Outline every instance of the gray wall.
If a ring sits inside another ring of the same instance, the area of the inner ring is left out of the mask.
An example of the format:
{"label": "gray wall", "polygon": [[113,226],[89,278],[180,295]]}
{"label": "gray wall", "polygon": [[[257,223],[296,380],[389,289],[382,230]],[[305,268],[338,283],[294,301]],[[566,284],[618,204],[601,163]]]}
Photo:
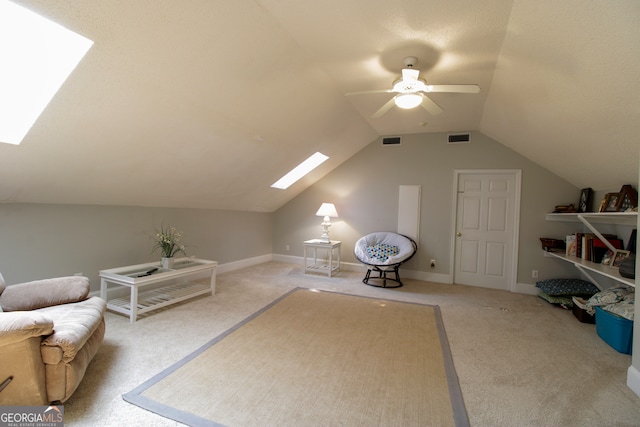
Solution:
{"label": "gray wall", "polygon": [[160,253],[150,253],[154,244],[152,237],[162,224],[174,226],[183,233],[183,241],[186,246],[187,255],[217,261],[221,264],[271,254],[272,214],[230,211],[191,209],[167,209],[135,207],[72,205],[24,204],[0,204],[0,234],[2,241],[0,248],[0,270],[9,284],[44,278],[68,275],[81,272],[90,279],[94,290],[99,289],[99,270],[160,260]]}
{"label": "gray wall", "polygon": [[[382,146],[378,139],[273,214],[230,211],[107,206],[20,204],[0,204],[0,269],[9,284],[81,272],[91,278],[93,289],[98,289],[98,270],[157,260],[159,255],[150,253],[154,228],[163,223],[173,225],[183,232],[189,255],[215,260],[222,264],[274,253],[302,257],[302,241],[321,236],[321,219],[314,214],[322,202],[334,202],[341,217],[334,220],[331,237],[343,241],[343,261],[357,263],[352,254],[354,242],[365,233],[378,230],[395,230],[397,225],[398,185],[422,185],[420,250],[407,266],[411,270],[448,275],[450,270],[453,181],[455,169],[522,169],[522,191],[518,283],[534,283],[530,270],[539,269],[540,278],[577,276],[577,271],[570,265],[543,257],[538,237],[561,237],[576,231],[576,224],[546,222],[543,216],[557,204],[577,202],[579,189],[479,132],[474,132],[471,144],[446,145],[446,134],[427,134],[405,135],[401,146]],[[431,269],[427,263],[433,258],[437,260],[437,268]]]}
{"label": "gray wall", "polygon": [[[399,185],[422,185],[420,247],[418,253],[405,267],[410,270],[449,275],[452,263],[450,259],[452,223],[456,220],[453,210],[454,169],[522,169],[522,189],[519,255],[517,283],[534,284],[530,270],[539,270],[540,278],[577,276],[577,271],[567,264],[543,257],[539,237],[562,237],[573,231],[567,224],[546,222],[544,218],[558,204],[577,203],[580,193],[579,189],[541,167],[479,132],[473,132],[470,144],[448,145],[445,133],[404,135],[400,146],[382,146],[380,139],[375,141],[276,212],[274,220],[274,253],[300,257],[303,253],[302,242],[321,235],[320,218],[314,215],[322,202],[334,202],[340,216],[332,222],[331,239],[343,241],[342,255],[343,261],[357,263],[352,251],[355,241],[363,235],[373,231],[395,231],[397,227],[398,189]],[[429,267],[429,259],[437,259],[435,270]]]}

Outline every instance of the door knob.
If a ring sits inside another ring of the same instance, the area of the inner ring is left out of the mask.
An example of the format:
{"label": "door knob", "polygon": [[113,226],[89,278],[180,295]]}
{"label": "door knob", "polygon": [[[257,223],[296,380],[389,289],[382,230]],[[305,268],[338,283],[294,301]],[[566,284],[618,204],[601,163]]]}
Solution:
{"label": "door knob", "polygon": [[461,232],[457,232],[456,235],[456,236],[461,237],[462,235],[462,233]]}

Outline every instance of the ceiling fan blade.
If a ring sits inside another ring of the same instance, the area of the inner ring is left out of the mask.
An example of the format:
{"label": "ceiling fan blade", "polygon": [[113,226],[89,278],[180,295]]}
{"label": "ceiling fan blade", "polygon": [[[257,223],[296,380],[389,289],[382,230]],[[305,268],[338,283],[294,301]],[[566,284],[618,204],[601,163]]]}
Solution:
{"label": "ceiling fan blade", "polygon": [[481,88],[477,85],[472,84],[470,85],[427,85],[428,92],[438,92],[461,93],[479,93]]}
{"label": "ceiling fan blade", "polygon": [[379,118],[388,112],[395,104],[395,98],[396,97],[392,98],[386,103],[377,111],[372,115],[372,118]]}
{"label": "ceiling fan blade", "polygon": [[421,104],[422,107],[431,114],[433,115],[437,115],[443,112],[443,109],[437,104],[428,97],[426,95],[422,94],[423,100]]}
{"label": "ceiling fan blade", "polygon": [[358,95],[367,94],[384,93],[388,93],[395,92],[392,90],[369,90],[367,91],[361,91],[351,92],[345,93],[345,96]]}
{"label": "ceiling fan blade", "polygon": [[415,69],[407,68],[406,69],[402,69],[402,77],[403,81],[417,81],[417,80],[419,76],[419,70]]}

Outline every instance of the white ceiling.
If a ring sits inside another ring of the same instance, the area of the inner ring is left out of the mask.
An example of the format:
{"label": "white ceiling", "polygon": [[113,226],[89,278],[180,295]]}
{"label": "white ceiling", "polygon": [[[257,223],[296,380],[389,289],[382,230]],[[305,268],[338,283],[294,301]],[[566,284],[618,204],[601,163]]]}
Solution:
{"label": "white ceiling", "polygon": [[[274,211],[382,134],[479,130],[578,186],[607,190],[638,181],[638,155],[640,128],[640,2],[636,0],[483,0],[246,0],[14,0],[96,42],[19,146],[0,144],[0,202],[102,204]],[[444,108],[444,113],[432,117],[422,108],[403,112],[395,108],[378,120],[370,116],[391,97],[388,93],[344,97],[345,92],[389,88],[400,72],[404,56],[418,56],[421,73],[433,84],[479,84],[481,94],[431,94],[431,98]],[[331,158],[308,177],[284,191],[269,188],[270,184],[317,150]]]}

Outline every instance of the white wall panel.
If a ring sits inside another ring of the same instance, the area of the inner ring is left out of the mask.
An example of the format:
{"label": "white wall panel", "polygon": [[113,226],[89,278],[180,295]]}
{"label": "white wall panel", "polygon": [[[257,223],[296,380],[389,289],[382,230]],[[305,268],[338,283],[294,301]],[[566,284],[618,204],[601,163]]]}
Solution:
{"label": "white wall panel", "polygon": [[399,191],[398,216],[398,221],[397,232],[412,238],[419,244],[420,222],[421,185],[399,185]]}

